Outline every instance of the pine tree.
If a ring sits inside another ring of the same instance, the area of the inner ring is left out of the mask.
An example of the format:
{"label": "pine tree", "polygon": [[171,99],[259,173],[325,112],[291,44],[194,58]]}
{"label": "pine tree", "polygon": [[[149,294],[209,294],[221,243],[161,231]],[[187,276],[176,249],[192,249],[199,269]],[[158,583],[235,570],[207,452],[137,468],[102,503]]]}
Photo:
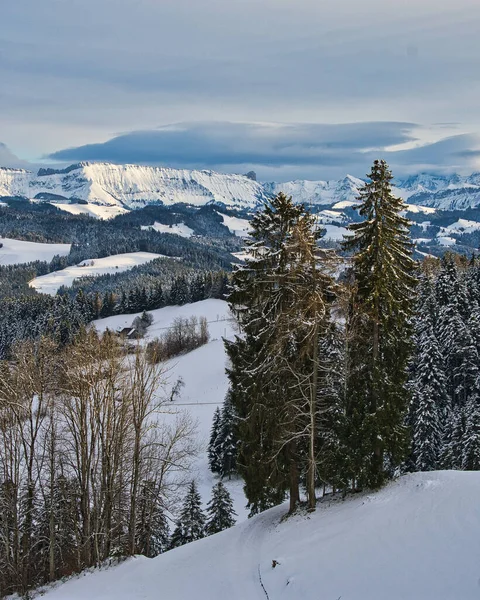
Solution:
{"label": "pine tree", "polygon": [[192,481],[182,507],[179,518],[171,538],[171,547],[173,548],[205,537],[205,528],[206,518],[201,507],[201,498],[194,480]]}
{"label": "pine tree", "polygon": [[235,523],[235,518],[236,514],[233,508],[233,503],[230,495],[224,484],[220,481],[212,488],[212,497],[207,506],[207,519],[206,529],[207,535],[211,535],[233,526]]}
{"label": "pine tree", "polygon": [[213,418],[208,450],[208,458],[210,470],[214,473],[220,473],[221,469],[221,456],[220,449],[217,443],[217,439],[219,439],[221,420],[221,415],[220,408],[216,407]]}
{"label": "pine tree", "polygon": [[222,478],[227,477],[230,479],[232,473],[235,473],[236,469],[237,447],[237,441],[235,427],[235,416],[233,407],[231,401],[231,394],[227,392],[222,411],[219,431],[216,443],[218,449],[220,462],[220,473]]}
{"label": "pine tree", "polygon": [[352,364],[348,378],[349,405],[347,409],[354,461],[355,479],[361,484],[378,488],[403,460],[407,444],[407,432],[403,424],[408,403],[407,376],[407,365],[412,349],[410,320],[413,312],[416,286],[415,263],[412,258],[412,246],[409,236],[409,221],[401,215],[405,207],[402,200],[393,196],[391,188],[392,175],[385,161],[376,160],[368,177],[370,180],[360,190],[358,211],[365,220],[348,226],[353,235],[344,242],[344,249],[354,252],[352,269],[356,288],[350,321],[347,326],[356,332],[349,351]]}
{"label": "pine tree", "polygon": [[480,378],[477,378],[476,382],[466,406],[466,418],[465,431],[462,443],[462,469],[467,470],[480,470]]}

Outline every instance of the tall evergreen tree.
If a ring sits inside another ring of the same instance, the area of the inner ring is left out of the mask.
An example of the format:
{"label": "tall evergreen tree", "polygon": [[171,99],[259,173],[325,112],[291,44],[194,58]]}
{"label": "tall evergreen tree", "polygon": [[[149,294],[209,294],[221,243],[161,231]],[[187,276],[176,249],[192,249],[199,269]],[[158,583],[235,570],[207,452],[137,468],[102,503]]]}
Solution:
{"label": "tall evergreen tree", "polygon": [[218,443],[221,424],[221,415],[220,408],[217,406],[214,413],[211,430],[208,448],[208,458],[210,470],[214,473],[220,473],[221,469],[221,452]]}
{"label": "tall evergreen tree", "polygon": [[212,497],[207,506],[207,518],[206,531],[208,535],[214,534],[233,526],[235,523],[235,518],[236,514],[233,508],[233,503],[230,495],[224,484],[220,481],[212,488]]}
{"label": "tall evergreen tree", "polygon": [[356,289],[352,311],[355,321],[355,335],[350,350],[352,367],[348,375],[349,416],[351,436],[354,446],[350,449],[356,456],[353,476],[361,484],[378,488],[401,461],[406,451],[407,433],[403,423],[408,402],[407,377],[407,365],[411,351],[411,318],[414,308],[416,280],[416,266],[412,256],[412,246],[409,236],[409,221],[400,214],[405,208],[403,201],[393,195],[391,185],[392,175],[385,161],[376,160],[368,176],[369,180],[360,190],[358,211],[365,220],[348,226],[353,235],[344,242],[344,249],[354,252],[352,268]]}
{"label": "tall evergreen tree", "polygon": [[182,507],[179,518],[171,538],[171,547],[173,548],[205,537],[205,532],[206,518],[201,507],[201,498],[194,480],[192,481]]}

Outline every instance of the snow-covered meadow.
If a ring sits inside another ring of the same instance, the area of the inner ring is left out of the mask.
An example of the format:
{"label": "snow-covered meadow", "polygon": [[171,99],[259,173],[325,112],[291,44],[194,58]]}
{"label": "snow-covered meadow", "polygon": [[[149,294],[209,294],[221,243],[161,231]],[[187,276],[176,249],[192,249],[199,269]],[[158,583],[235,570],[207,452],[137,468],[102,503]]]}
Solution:
{"label": "snow-covered meadow", "polygon": [[82,277],[91,276],[96,276],[119,273],[162,257],[162,255],[146,252],[135,252],[115,255],[103,258],[88,259],[76,265],[35,278],[28,284],[39,292],[52,295],[55,295],[61,286],[71,286],[74,280]]}
{"label": "snow-covered meadow", "polygon": [[[209,470],[206,451],[214,412],[217,406],[222,407],[228,387],[228,380],[226,374],[227,359],[222,338],[232,339],[235,332],[235,325],[226,302],[214,299],[210,299],[182,306],[171,306],[151,311],[153,321],[141,343],[145,344],[159,336],[172,325],[175,318],[203,317],[207,319],[210,336],[210,341],[205,345],[191,352],[165,362],[165,378],[167,382],[167,390],[181,377],[184,383],[179,395],[172,403],[172,409],[188,412],[197,423],[197,438],[200,448],[200,453],[193,467],[192,476],[197,482],[204,504],[210,499],[211,489],[217,480]],[[120,315],[94,321],[95,326],[100,333],[107,329],[118,331],[130,326],[139,314]],[[246,502],[240,479],[225,482],[234,502],[234,506],[240,521],[247,517]],[[161,418],[174,418],[167,414]]]}
{"label": "snow-covered meadow", "polygon": [[52,244],[23,241],[7,238],[0,238],[0,243],[2,246],[0,249],[0,265],[11,265],[25,263],[33,261],[45,261],[50,262],[55,255],[65,256],[69,254],[71,246],[70,244]]}

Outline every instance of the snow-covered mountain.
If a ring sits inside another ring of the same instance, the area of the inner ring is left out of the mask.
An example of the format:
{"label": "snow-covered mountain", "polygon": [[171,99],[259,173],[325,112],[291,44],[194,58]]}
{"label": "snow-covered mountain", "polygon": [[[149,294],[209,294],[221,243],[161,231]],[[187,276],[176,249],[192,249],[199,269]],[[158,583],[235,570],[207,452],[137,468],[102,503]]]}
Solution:
{"label": "snow-covered mountain", "polygon": [[[456,174],[443,176],[422,173],[395,182],[394,192],[409,203],[446,210],[463,210],[467,208],[480,206],[480,173],[475,173],[469,176],[463,177]],[[300,180],[284,183],[268,183],[264,185],[266,191],[273,194],[282,191],[303,203],[324,206],[332,206],[337,209],[343,209],[350,205],[355,204],[359,189],[363,184],[363,180],[347,175],[344,179],[337,181],[310,181]]]}
{"label": "snow-covered mountain", "polygon": [[130,165],[118,165],[103,163],[80,163],[62,170],[42,169],[36,174],[25,170],[0,168],[0,196],[19,196],[54,201],[87,202],[92,204],[108,206],[118,206],[129,209],[140,208],[151,203],[161,202],[166,205],[182,202],[194,205],[202,205],[215,202],[238,208],[251,208],[267,197],[262,185],[242,175],[226,175],[208,171],[194,171]]}
{"label": "snow-covered mountain", "polygon": [[312,204],[326,206],[331,206],[336,203],[341,202],[355,203],[355,200],[358,195],[358,189],[363,185],[363,181],[348,174],[344,179],[337,181],[319,181],[299,180],[283,183],[278,183],[272,182],[264,184],[264,188],[271,196],[281,192],[293,197],[296,201],[308,204]]}
{"label": "snow-covered mountain", "polygon": [[[61,170],[41,169],[36,173],[23,169],[0,168],[0,197],[17,196],[63,204],[87,204],[93,207],[102,206],[114,211],[109,216],[125,210],[141,208],[151,203],[161,203],[167,206],[181,202],[197,206],[215,203],[238,209],[253,209],[267,198],[281,191],[306,204],[333,208],[341,210],[356,203],[359,188],[364,181],[350,175],[338,181],[318,181],[298,180],[282,183],[271,182],[262,184],[246,176],[233,174],[222,174],[211,171],[195,171],[133,165],[118,165],[106,163],[80,163]],[[469,176],[449,175],[435,175],[422,173],[396,182],[394,191],[409,203],[446,210],[463,209],[480,206],[480,172]]]}

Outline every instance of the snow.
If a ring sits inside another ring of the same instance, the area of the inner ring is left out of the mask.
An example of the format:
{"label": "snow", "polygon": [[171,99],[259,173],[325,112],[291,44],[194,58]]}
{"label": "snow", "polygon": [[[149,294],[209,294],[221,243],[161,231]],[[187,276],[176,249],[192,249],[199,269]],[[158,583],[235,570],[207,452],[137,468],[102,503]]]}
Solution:
{"label": "snow", "polygon": [[[212,487],[217,480],[209,470],[207,456],[207,448],[214,411],[217,406],[222,406],[228,387],[228,380],[225,370],[227,359],[222,338],[233,339],[235,331],[227,303],[216,299],[210,299],[181,306],[172,306],[150,311],[154,321],[149,328],[142,343],[146,344],[151,340],[162,335],[172,324],[176,318],[203,317],[207,319],[210,336],[210,341],[205,345],[189,353],[168,361],[165,366],[169,382],[173,385],[180,376],[185,384],[178,398],[174,401],[173,406],[187,411],[198,423],[197,439],[202,449],[193,468],[192,477],[195,477],[204,505],[209,501]],[[224,481],[232,497],[239,521],[247,517],[246,500],[243,491],[243,482],[237,479]],[[107,328],[113,331],[119,331],[131,325],[137,315],[119,315],[98,320],[93,323],[99,332],[104,332]]]}
{"label": "snow", "polygon": [[328,225],[322,225],[322,228],[327,230],[325,234],[324,239],[330,239],[336,241],[342,241],[344,236],[350,232],[346,228],[334,225],[326,224]]}
{"label": "snow", "polygon": [[437,239],[440,244],[444,246],[452,246],[456,244],[456,240],[454,238],[447,236],[437,236]]}
{"label": "snow", "polygon": [[65,256],[69,254],[71,245],[69,244],[53,244],[30,242],[6,238],[0,238],[0,244],[4,244],[0,251],[0,265],[8,265],[19,264],[38,260],[50,262],[55,255]]}
{"label": "snow", "polygon": [[455,233],[459,234],[464,233],[471,233],[480,230],[480,223],[471,220],[463,219],[459,219],[459,220],[443,229],[442,227],[442,232],[449,233]]}
{"label": "snow", "polygon": [[434,214],[436,211],[436,209],[430,207],[418,205],[411,204],[407,204],[406,206],[407,208],[407,212],[416,213],[416,214],[420,213],[427,214]]}
{"label": "snow", "polygon": [[154,225],[142,226],[141,227],[142,230],[148,230],[152,229],[158,232],[162,233],[166,233],[175,234],[185,238],[190,238],[195,232],[190,228],[182,222],[171,225],[166,225],[155,221]]}
{"label": "snow", "polygon": [[[286,506],[277,507],[221,533],[163,554],[154,559],[134,558],[119,566],[73,579],[44,594],[45,600],[156,600],[160,597],[170,600],[264,600],[267,596],[271,600],[407,600],[478,600],[480,587],[478,560],[480,553],[480,514],[478,510],[478,498],[480,494],[480,472],[441,471],[406,475],[377,493],[353,495],[344,500],[325,500],[313,514],[296,515],[285,520]],[[279,564],[272,569],[273,559]]]}
{"label": "snow", "polygon": [[23,170],[0,169],[0,196],[20,196],[32,198],[40,194],[53,194],[65,198],[66,206],[70,206],[67,201],[82,199],[93,205],[113,206],[128,209],[140,208],[151,203],[162,203],[166,205],[182,202],[199,206],[212,202],[222,203],[228,206],[253,207],[267,197],[262,185],[242,175],[221,174],[210,171],[195,171],[133,165],[118,165],[106,163],[81,163],[62,170],[39,175]]}
{"label": "snow", "polygon": [[223,219],[223,224],[234,234],[238,237],[247,237],[249,233],[250,229],[250,224],[248,220],[219,213]]}
{"label": "snow", "polygon": [[61,286],[71,286],[74,280],[86,276],[97,276],[107,274],[116,274],[146,263],[158,258],[162,258],[164,255],[146,252],[135,252],[115,255],[104,258],[99,258],[86,260],[76,265],[38,277],[29,282],[30,286],[35,288],[38,292],[55,295]]}
{"label": "snow", "polygon": [[86,204],[52,203],[56,207],[64,211],[74,215],[85,214],[100,219],[107,220],[115,217],[119,215],[129,211],[119,206],[107,206],[92,204],[84,205]]}

